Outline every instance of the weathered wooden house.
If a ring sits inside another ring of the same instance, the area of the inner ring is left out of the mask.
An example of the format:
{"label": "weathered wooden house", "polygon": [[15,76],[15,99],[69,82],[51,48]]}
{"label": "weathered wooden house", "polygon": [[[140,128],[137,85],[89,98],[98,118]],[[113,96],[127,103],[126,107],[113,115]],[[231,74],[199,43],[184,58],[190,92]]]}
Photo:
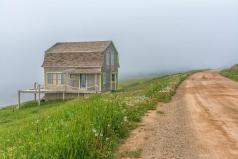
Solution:
{"label": "weathered wooden house", "polygon": [[94,41],[90,42],[71,42],[57,43],[47,50],[46,49],[44,60],[42,67],[44,68],[44,79],[45,83],[44,87],[45,91],[45,100],[58,99],[62,99],[62,91],[65,99],[72,98],[83,95],[87,94],[105,92],[117,89],[118,79],[118,74],[119,62],[118,53],[112,41]]}

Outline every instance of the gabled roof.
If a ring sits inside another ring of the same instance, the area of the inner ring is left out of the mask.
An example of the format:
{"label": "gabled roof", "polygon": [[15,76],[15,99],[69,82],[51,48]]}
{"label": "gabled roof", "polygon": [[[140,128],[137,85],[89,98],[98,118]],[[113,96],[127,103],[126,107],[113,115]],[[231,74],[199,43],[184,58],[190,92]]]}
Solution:
{"label": "gabled roof", "polygon": [[112,43],[112,41],[92,41],[90,42],[73,42],[57,43],[46,51],[44,61],[42,67],[100,67],[102,66],[104,61],[104,57],[103,53]]}
{"label": "gabled roof", "polygon": [[111,41],[90,41],[86,42],[69,42],[57,43],[46,51],[48,53],[62,53],[67,52],[65,53],[74,52],[102,52],[113,42]]}

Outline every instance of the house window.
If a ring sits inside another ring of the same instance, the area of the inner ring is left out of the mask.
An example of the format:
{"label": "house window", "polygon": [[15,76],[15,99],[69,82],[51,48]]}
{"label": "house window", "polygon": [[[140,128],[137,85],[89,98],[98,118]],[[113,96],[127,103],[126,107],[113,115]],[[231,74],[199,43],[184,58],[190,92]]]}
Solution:
{"label": "house window", "polygon": [[111,56],[111,65],[114,65],[114,53],[112,51]]}
{"label": "house window", "polygon": [[65,74],[62,73],[61,76],[61,84],[65,84]]}
{"label": "house window", "polygon": [[57,83],[57,84],[61,84],[61,74],[56,74],[56,77],[57,81],[56,79]]}
{"label": "house window", "polygon": [[113,73],[112,76],[112,82],[115,82],[116,80],[116,74]]}
{"label": "house window", "polygon": [[80,74],[80,88],[86,88],[86,84],[87,86],[86,81],[86,74]]}
{"label": "house window", "polygon": [[109,66],[110,64],[110,54],[109,50],[106,54],[106,65]]}
{"label": "house window", "polygon": [[53,84],[60,85],[65,83],[65,74],[61,73],[48,73],[47,76],[47,83],[49,84]]}
{"label": "house window", "polygon": [[53,84],[53,73],[48,73],[47,76],[47,83],[49,84]]}
{"label": "house window", "polygon": [[65,82],[65,74],[61,73],[57,73],[56,76],[56,81],[58,82],[56,82],[58,85],[66,83]]}
{"label": "house window", "polygon": [[106,82],[106,74],[107,73],[103,72],[103,83],[105,86]]}

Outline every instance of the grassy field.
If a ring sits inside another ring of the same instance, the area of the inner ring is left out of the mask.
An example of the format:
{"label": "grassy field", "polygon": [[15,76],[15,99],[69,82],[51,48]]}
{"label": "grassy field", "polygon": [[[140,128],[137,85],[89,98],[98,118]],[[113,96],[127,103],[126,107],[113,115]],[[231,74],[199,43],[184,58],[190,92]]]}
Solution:
{"label": "grassy field", "polygon": [[155,108],[157,102],[169,102],[171,98],[174,94],[177,87],[190,73],[184,73],[150,79],[123,81],[120,85],[120,89],[114,93],[99,94],[88,97],[83,97],[68,101],[52,101],[46,102],[39,106],[33,102],[26,102],[21,109],[17,110],[12,106],[0,110],[0,158],[6,159],[11,158],[18,158],[35,159],[42,158],[49,159],[53,158],[82,159],[107,159],[114,158],[113,153],[123,138],[127,137],[130,130],[134,128],[141,119],[145,112]]}
{"label": "grassy field", "polygon": [[238,81],[238,64],[233,66],[229,69],[226,69],[222,71],[221,72],[222,75],[233,80]]}

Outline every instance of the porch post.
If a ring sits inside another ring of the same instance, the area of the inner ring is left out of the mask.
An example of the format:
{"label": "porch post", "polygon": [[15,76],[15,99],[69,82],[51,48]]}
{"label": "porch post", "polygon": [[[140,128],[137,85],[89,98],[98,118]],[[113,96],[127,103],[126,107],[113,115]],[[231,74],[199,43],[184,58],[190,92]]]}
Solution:
{"label": "porch post", "polygon": [[40,99],[40,83],[38,86],[38,105],[40,105],[41,104]]}
{"label": "porch post", "polygon": [[64,80],[65,84],[65,85],[69,85],[69,77],[70,79],[69,74],[67,71],[65,74],[65,82]]}
{"label": "porch post", "polygon": [[109,77],[110,81],[110,91],[112,91],[112,72],[110,72],[110,79]]}
{"label": "porch post", "polygon": [[35,91],[34,96],[34,100],[36,103],[36,93],[37,87],[37,83],[35,81],[34,86],[34,91]]}
{"label": "porch post", "polygon": [[63,102],[65,99],[65,95],[66,89],[66,85],[64,85],[63,96]]}
{"label": "porch post", "polygon": [[18,107],[16,108],[20,109],[20,103],[21,105],[20,100],[20,90],[18,90],[17,94],[18,92]]}
{"label": "porch post", "polygon": [[116,91],[118,88],[118,71],[116,74]]}
{"label": "porch post", "polygon": [[102,89],[102,73],[100,73],[99,76],[99,90],[101,93]]}
{"label": "porch post", "polygon": [[97,74],[95,72],[94,77],[94,85],[96,93],[98,92],[97,77]]}

